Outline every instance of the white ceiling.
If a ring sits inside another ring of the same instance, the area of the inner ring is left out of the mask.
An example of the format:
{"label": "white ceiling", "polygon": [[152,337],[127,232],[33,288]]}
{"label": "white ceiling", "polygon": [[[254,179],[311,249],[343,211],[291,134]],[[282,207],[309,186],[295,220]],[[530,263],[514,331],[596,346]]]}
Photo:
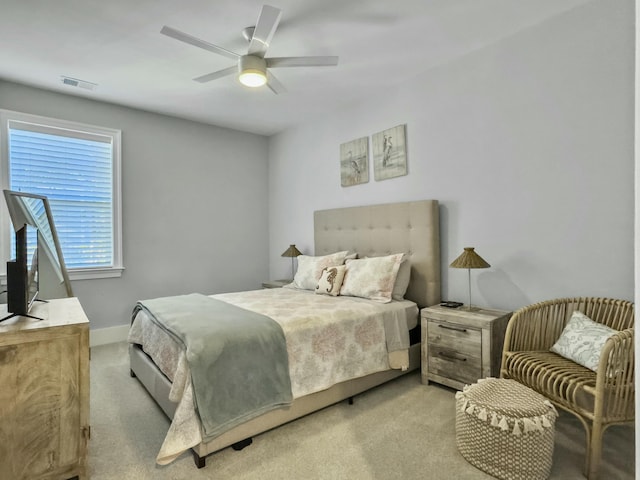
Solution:
{"label": "white ceiling", "polygon": [[[270,135],[315,116],[340,109],[350,104],[376,98],[384,88],[404,81],[432,67],[452,60],[592,0],[381,0],[270,0],[271,4],[283,10],[282,18],[266,56],[336,55],[341,58],[337,67],[284,68],[271,70],[289,91],[280,95],[273,94],[268,88],[252,89],[241,86],[233,75],[204,84],[192,81],[195,77],[231,66],[234,61],[159,34],[164,24],[243,55],[248,45],[240,33],[243,28],[254,25],[264,0],[0,0],[0,78],[43,88],[172,115],[259,134]],[[93,91],[65,85],[60,81],[63,75],[98,84]]]}

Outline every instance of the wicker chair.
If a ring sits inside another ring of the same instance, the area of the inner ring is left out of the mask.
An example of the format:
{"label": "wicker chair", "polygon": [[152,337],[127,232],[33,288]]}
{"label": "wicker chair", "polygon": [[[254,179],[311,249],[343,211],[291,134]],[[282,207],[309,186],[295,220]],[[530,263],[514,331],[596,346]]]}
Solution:
{"label": "wicker chair", "polygon": [[[634,304],[627,301],[602,298],[564,298],[537,303],[518,310],[511,318],[506,331],[501,368],[501,377],[514,379],[547,397],[557,406],[575,415],[581,420],[586,432],[586,444],[585,475],[591,480],[597,478],[601,455],[603,434],[605,429],[614,424],[633,423],[635,398],[634,377]],[[601,355],[597,373],[549,351],[560,336],[566,324],[576,309],[594,320],[619,331],[605,342]]]}

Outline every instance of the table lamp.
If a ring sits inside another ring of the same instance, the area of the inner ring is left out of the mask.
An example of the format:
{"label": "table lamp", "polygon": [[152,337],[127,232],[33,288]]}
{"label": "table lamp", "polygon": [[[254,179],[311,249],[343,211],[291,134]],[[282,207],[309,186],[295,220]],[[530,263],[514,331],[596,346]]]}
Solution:
{"label": "table lamp", "polygon": [[294,244],[292,244],[282,253],[281,257],[291,257],[292,269],[292,273],[291,278],[293,281],[294,275],[294,258],[302,254],[303,253],[299,251]]}
{"label": "table lamp", "polygon": [[450,268],[464,268],[468,269],[469,306],[465,309],[472,311],[471,302],[471,288],[470,269],[483,268],[487,268],[491,266],[488,263],[474,251],[474,247],[465,247],[463,253],[450,264]]}

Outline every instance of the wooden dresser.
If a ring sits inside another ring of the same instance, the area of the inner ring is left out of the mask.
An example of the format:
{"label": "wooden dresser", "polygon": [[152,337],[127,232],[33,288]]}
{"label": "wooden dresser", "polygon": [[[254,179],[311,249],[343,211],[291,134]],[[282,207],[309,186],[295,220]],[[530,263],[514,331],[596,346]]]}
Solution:
{"label": "wooden dresser", "polygon": [[[39,320],[23,317],[14,317],[0,323],[0,479],[21,480],[87,478],[87,459],[89,432],[89,322],[77,298],[66,298],[35,303],[29,314],[43,318]],[[0,319],[6,315],[6,305],[0,305]]]}
{"label": "wooden dresser", "polygon": [[512,312],[477,308],[470,311],[462,307],[453,309],[437,305],[421,309],[422,353],[422,383],[427,384],[431,380],[460,390],[467,384],[475,383],[478,379],[491,376],[498,377],[499,373],[505,331]]}

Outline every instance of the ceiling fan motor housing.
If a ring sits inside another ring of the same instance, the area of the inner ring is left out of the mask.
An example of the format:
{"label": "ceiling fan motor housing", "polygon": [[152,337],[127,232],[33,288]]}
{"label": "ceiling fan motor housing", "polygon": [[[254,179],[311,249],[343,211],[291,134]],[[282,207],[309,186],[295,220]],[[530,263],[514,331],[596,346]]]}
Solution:
{"label": "ceiling fan motor housing", "polygon": [[245,72],[252,71],[266,75],[266,63],[265,59],[256,56],[250,55],[241,56],[238,64],[239,68],[239,73]]}

